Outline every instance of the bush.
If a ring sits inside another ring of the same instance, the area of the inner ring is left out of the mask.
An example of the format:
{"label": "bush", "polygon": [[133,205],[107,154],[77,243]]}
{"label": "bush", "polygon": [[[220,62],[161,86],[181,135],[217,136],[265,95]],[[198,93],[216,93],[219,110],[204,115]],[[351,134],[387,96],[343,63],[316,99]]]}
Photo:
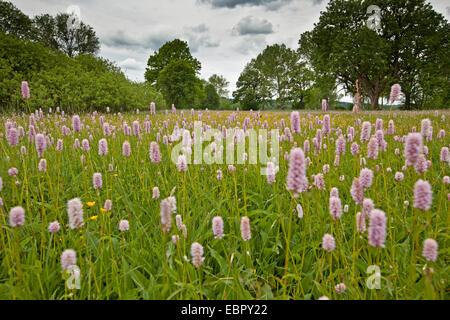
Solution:
{"label": "bush", "polygon": [[161,106],[165,105],[163,98],[154,88],[146,84],[133,82],[126,78],[122,71],[110,61],[90,55],[80,55],[73,58],[67,56],[63,53],[51,49],[40,44],[18,39],[14,36],[0,32],[0,103],[5,111],[23,111],[27,110],[25,102],[21,95],[21,81],[27,81],[30,88],[30,97],[29,101],[31,109],[60,107],[67,112],[94,111],[92,110],[105,111],[108,106],[113,111],[131,111],[137,108],[148,108],[152,101]]}

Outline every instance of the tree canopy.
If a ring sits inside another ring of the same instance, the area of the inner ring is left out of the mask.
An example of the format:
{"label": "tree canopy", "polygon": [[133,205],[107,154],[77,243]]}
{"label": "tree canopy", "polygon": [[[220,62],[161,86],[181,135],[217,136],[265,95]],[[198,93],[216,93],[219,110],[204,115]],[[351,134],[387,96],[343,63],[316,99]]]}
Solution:
{"label": "tree canopy", "polygon": [[168,104],[174,103],[176,107],[185,108],[192,107],[204,98],[203,89],[200,79],[196,76],[195,71],[191,64],[185,60],[173,60],[159,73],[157,80],[157,87],[163,95]]}
{"label": "tree canopy", "polygon": [[78,54],[94,54],[98,52],[99,48],[99,40],[93,28],[81,21],[77,21],[77,23],[71,23],[74,17],[66,13],[58,13],[55,17],[48,14],[43,14],[36,16],[32,19],[23,13],[11,3],[2,1],[0,4],[0,28],[4,33],[14,35],[20,38],[41,43],[55,50],[61,51],[72,57]]}
{"label": "tree canopy", "polygon": [[174,39],[174,40],[167,42],[157,50],[154,54],[149,57],[145,74],[145,80],[151,84],[155,84],[159,76],[160,72],[165,68],[172,62],[182,60],[188,63],[191,68],[193,69],[195,74],[199,73],[201,66],[200,62],[195,58],[191,55],[189,47],[186,41],[183,41],[179,39]]}
{"label": "tree canopy", "polygon": [[229,84],[229,83],[224,76],[216,74],[214,74],[209,77],[208,82],[213,86],[214,86],[216,93],[221,97],[226,97],[228,94],[227,86],[228,88]]}
{"label": "tree canopy", "polygon": [[219,109],[220,105],[220,97],[216,90],[215,86],[210,83],[208,83],[204,86],[205,98],[202,102],[202,108],[204,109],[208,108],[209,109]]}
{"label": "tree canopy", "polygon": [[274,44],[265,48],[259,55],[248,63],[240,75],[236,84],[237,89],[233,94],[235,101],[240,101],[244,109],[257,109],[260,105],[263,109],[266,103],[275,97],[276,106],[282,108],[288,105],[295,105],[299,106],[303,105],[305,95],[310,88],[312,81],[312,72],[307,67],[305,62],[300,60],[300,56],[296,51],[286,47],[284,44]]}
{"label": "tree canopy", "polygon": [[[299,53],[309,61],[319,75],[334,77],[351,95],[356,93],[355,82],[359,81],[363,96],[369,97],[373,108],[378,108],[379,97],[388,96],[391,84],[398,83],[402,86],[405,97],[405,106],[409,108],[413,105],[424,107],[423,102],[424,95],[430,99],[438,93],[442,95],[442,88],[449,87],[450,62],[448,57],[450,33],[449,25],[442,15],[434,11],[431,5],[423,0],[375,0],[371,1],[349,0],[331,0],[320,16],[319,22],[314,25],[314,29],[302,34],[299,41]],[[380,30],[374,30],[368,27],[367,22],[370,15],[367,11],[368,5],[377,5],[380,9]]]}
{"label": "tree canopy", "polygon": [[32,27],[32,20],[26,15],[11,3],[4,1],[0,1],[0,28],[4,33],[14,35],[22,39],[29,39],[33,36]]}

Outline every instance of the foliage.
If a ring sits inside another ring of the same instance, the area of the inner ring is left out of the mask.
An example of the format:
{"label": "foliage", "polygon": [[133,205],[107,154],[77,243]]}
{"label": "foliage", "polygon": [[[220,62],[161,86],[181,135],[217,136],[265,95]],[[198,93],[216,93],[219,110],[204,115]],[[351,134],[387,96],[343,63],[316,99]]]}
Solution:
{"label": "foliage", "polygon": [[267,46],[256,58],[251,60],[244,69],[236,83],[237,89],[233,94],[235,100],[241,102],[245,110],[264,108],[268,102],[272,97],[276,97],[276,108],[284,108],[288,105],[293,105],[297,107],[303,106],[305,96],[312,84],[312,71],[308,69],[303,61],[300,61],[300,55],[295,51],[287,47],[283,44],[276,44],[271,46]]}
{"label": "foliage", "polygon": [[55,31],[56,35],[55,39],[58,44],[57,49],[62,51],[71,56],[88,53],[95,54],[99,49],[99,41],[92,27],[89,26],[80,21],[78,25],[72,25],[67,22],[73,17],[66,13],[56,15],[55,20]]}
{"label": "foliage", "polygon": [[[326,11],[321,12],[319,21],[312,30],[302,34],[299,42],[301,55],[306,57],[319,75],[327,75],[338,80],[349,93],[356,94],[355,84],[358,79],[362,90],[361,94],[370,98],[373,109],[377,108],[379,98],[388,96],[392,84],[398,83],[402,86],[405,97],[405,104],[409,107],[420,102],[420,97],[426,95],[430,97],[438,93],[433,90],[442,81],[449,85],[450,64],[448,54],[450,36],[449,23],[442,15],[434,11],[431,5],[423,0],[381,0],[371,1],[349,0],[333,0],[328,3]],[[367,11],[368,5],[376,5],[381,8],[381,28],[378,32],[368,28],[366,23],[370,15]]]}
{"label": "foliage", "polygon": [[135,83],[128,80],[118,67],[109,61],[85,53],[72,58],[58,51],[53,50],[41,44],[19,39],[14,36],[0,32],[0,103],[4,111],[11,110],[25,110],[26,106],[25,102],[21,95],[20,87],[22,81],[28,81],[30,87],[31,95],[29,102],[32,109],[55,107],[59,106],[65,110],[71,112],[94,110],[106,110],[107,106],[116,111],[134,110],[136,108],[149,108],[150,102],[154,101],[158,105],[165,105],[162,96],[149,85]]}
{"label": "foliage", "polygon": [[263,110],[266,102],[271,99],[272,95],[269,89],[269,81],[264,76],[255,59],[252,59],[245,67],[240,75],[236,84],[237,89],[233,93],[234,102],[240,102],[243,110],[251,110],[249,109],[258,110],[261,106]]}
{"label": "foliage", "polygon": [[0,29],[7,34],[15,35],[19,38],[41,43],[55,50],[59,50],[72,57],[78,54],[94,54],[98,52],[99,48],[99,40],[93,28],[81,21],[76,20],[75,16],[64,13],[59,13],[54,17],[48,14],[41,14],[31,19],[23,13],[11,3],[2,1],[0,4],[1,13],[0,14]]}
{"label": "foliage", "polygon": [[209,109],[219,109],[220,105],[220,97],[216,91],[216,89],[214,85],[210,83],[209,83],[205,85],[204,90],[206,98],[202,101],[202,108],[204,109],[208,108]]}
{"label": "foliage", "polygon": [[209,77],[208,82],[213,85],[217,93],[220,97],[226,97],[228,94],[227,86],[228,88],[229,84],[229,83],[224,76],[216,74],[213,74],[213,75]]}
{"label": "foliage", "polygon": [[168,41],[153,54],[149,57],[145,74],[146,81],[153,85],[157,82],[159,75],[171,62],[175,62],[181,60],[185,60],[194,71],[194,74],[197,74],[201,70],[201,65],[199,61],[191,55],[187,42],[179,39],[175,39],[172,41]]}
{"label": "foliage", "polygon": [[195,70],[189,62],[185,60],[173,60],[159,73],[157,80],[156,85],[169,105],[171,102],[178,108],[192,108],[204,99],[204,95],[202,83],[195,73]]}
{"label": "foliage", "polygon": [[32,27],[32,22],[30,18],[22,12],[10,2],[0,1],[0,29],[7,34],[11,34],[16,36],[22,39],[29,39],[33,36]]}

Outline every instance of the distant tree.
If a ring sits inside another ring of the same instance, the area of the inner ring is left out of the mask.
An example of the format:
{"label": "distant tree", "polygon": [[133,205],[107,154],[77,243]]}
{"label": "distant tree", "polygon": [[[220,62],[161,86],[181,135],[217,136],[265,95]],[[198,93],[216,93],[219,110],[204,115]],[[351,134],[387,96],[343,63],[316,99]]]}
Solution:
{"label": "distant tree", "polygon": [[313,73],[301,59],[300,54],[282,44],[276,44],[267,47],[254,59],[247,65],[241,74],[236,84],[237,89],[233,94],[235,101],[240,101],[242,106],[260,104],[262,108],[274,97],[276,98],[276,107],[283,108],[289,105],[296,107],[303,107],[305,95],[310,88],[313,82]]}
{"label": "distant tree", "polygon": [[173,41],[166,42],[163,46],[158,49],[154,54],[149,57],[145,74],[145,78],[149,83],[153,85],[157,80],[161,71],[165,68],[172,62],[182,60],[189,64],[194,71],[194,74],[198,74],[201,68],[201,65],[199,61],[191,55],[187,42],[178,39],[174,39]]}
{"label": "distant tree", "polygon": [[276,96],[276,101],[278,106],[284,106],[288,101],[289,90],[292,89],[291,77],[296,75],[291,71],[294,69],[299,69],[298,63],[299,59],[299,55],[293,50],[288,48],[283,44],[274,44],[265,48],[263,52],[258,55],[256,59],[256,65],[262,73],[265,79],[268,80],[270,89],[274,96]]}
{"label": "distant tree", "polygon": [[39,15],[31,19],[12,4],[9,2],[2,2],[0,4],[0,29],[7,34],[11,34],[20,38],[42,43],[47,46],[53,49],[59,50],[72,57],[78,54],[94,54],[98,52],[99,48],[99,40],[93,28],[80,21],[76,21],[79,23],[70,23],[74,17],[66,13],[61,13],[54,17],[48,14]]}
{"label": "distant tree", "polygon": [[328,106],[334,106],[342,96],[337,93],[336,88],[336,83],[335,79],[328,77],[323,77],[315,76],[314,81],[310,89],[305,92],[303,99],[303,105],[311,109],[321,109],[322,105],[322,100],[326,99]]}
{"label": "distant tree", "polygon": [[129,81],[120,68],[111,61],[88,54],[80,54],[74,57],[70,57],[61,51],[56,51],[40,43],[22,40],[13,35],[7,35],[0,30],[0,104],[2,112],[14,111],[15,112],[28,111],[20,90],[21,82],[25,80],[29,83],[31,95],[29,101],[31,110],[59,107],[67,112],[105,111],[108,105],[112,110],[124,112],[133,110],[147,108],[152,101],[159,105],[165,105],[162,95],[153,87],[147,84]]}
{"label": "distant tree", "polygon": [[202,83],[196,75],[195,70],[189,62],[185,60],[174,60],[167,65],[159,74],[156,82],[156,86],[162,94],[168,105],[173,103],[176,107],[185,108],[194,107],[195,104],[204,99],[204,93],[202,89]]}
{"label": "distant tree", "polygon": [[66,13],[60,13],[55,17],[56,25],[56,40],[58,44],[58,49],[64,52],[71,57],[77,54],[83,54],[87,53],[94,54],[99,51],[99,41],[93,28],[85,24],[81,21],[77,24],[72,24],[69,19],[73,19],[73,17]]}
{"label": "distant tree", "polygon": [[204,88],[205,95],[205,99],[202,102],[202,108],[204,109],[208,108],[209,109],[218,109],[220,106],[220,98],[214,86],[210,83],[208,83]]}
{"label": "distant tree", "polygon": [[209,77],[208,82],[213,85],[217,93],[220,97],[226,97],[228,94],[227,86],[228,88],[229,84],[229,83],[224,76],[216,74],[213,74],[213,75]]}
{"label": "distant tree", "polygon": [[305,108],[305,98],[308,93],[311,89],[313,85],[314,77],[314,72],[307,67],[305,62],[297,61],[290,69],[288,72],[289,81],[288,82],[286,96],[287,100],[291,102],[293,108]]}
{"label": "distant tree", "polygon": [[35,38],[38,41],[55,50],[59,50],[59,45],[57,40],[57,36],[56,21],[54,17],[48,14],[43,14],[34,17],[32,21],[36,31]]}
{"label": "distant tree", "polygon": [[14,35],[22,39],[24,38],[31,39],[33,35],[33,30],[32,23],[31,19],[20,10],[11,3],[10,2],[0,1],[0,29],[5,33]]}
{"label": "distant tree", "polygon": [[237,89],[233,93],[234,103],[239,102],[244,110],[254,109],[255,110],[260,108],[264,109],[265,104],[272,98],[272,94],[270,90],[270,84],[269,80],[265,78],[256,61],[256,59],[252,59],[245,67],[241,73],[236,84]]}
{"label": "distant tree", "polygon": [[[318,74],[333,77],[350,93],[356,93],[355,84],[358,79],[362,95],[370,97],[372,108],[378,108],[379,98],[389,94],[390,86],[397,82],[401,84],[405,98],[405,104],[409,107],[415,97],[423,95],[426,79],[449,79],[450,66],[448,53],[450,40],[449,24],[442,15],[434,11],[431,5],[423,0],[375,0],[371,1],[349,0],[330,0],[325,11],[321,12],[319,22],[314,25],[314,29],[302,34],[299,41],[300,53],[308,59]],[[368,5],[377,5],[380,9],[380,30],[373,30],[367,26],[367,22],[372,13],[367,13]]]}

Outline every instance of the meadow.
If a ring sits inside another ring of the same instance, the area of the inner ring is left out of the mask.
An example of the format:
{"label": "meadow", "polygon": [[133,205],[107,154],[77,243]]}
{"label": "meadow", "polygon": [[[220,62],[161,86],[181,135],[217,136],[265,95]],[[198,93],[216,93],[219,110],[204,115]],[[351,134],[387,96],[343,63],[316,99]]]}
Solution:
{"label": "meadow", "polygon": [[[403,111],[356,112],[310,111],[291,112],[249,111],[222,112],[203,110],[156,110],[152,109],[123,114],[104,113],[64,114],[62,110],[42,110],[29,114],[1,115],[0,140],[0,299],[337,299],[448,299],[449,251],[449,148],[450,111],[409,112]],[[252,128],[257,131],[259,145],[267,142],[270,164],[254,163],[254,151],[249,149]],[[258,129],[279,129],[279,145],[273,144],[272,136],[259,136]],[[223,130],[232,142],[234,163],[225,161],[231,141],[219,137]],[[196,142],[203,146],[201,163],[192,161]],[[172,150],[181,143],[183,155],[172,158]],[[193,135],[195,121],[201,121],[200,135]],[[235,148],[245,140],[245,149]]]}

